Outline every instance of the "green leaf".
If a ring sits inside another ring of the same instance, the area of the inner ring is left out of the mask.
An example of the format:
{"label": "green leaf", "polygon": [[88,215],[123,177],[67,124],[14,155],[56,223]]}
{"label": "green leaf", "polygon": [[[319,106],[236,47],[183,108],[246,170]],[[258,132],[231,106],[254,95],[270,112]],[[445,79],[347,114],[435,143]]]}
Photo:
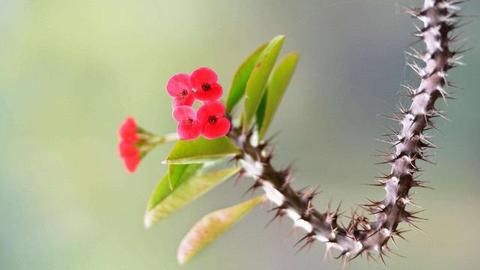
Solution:
{"label": "green leaf", "polygon": [[244,95],[247,82],[260,55],[267,45],[268,44],[263,44],[252,53],[238,68],[234,76],[229,92],[226,103],[226,110],[229,114],[232,110],[241,99]]}
{"label": "green leaf", "polygon": [[283,58],[274,68],[266,88],[267,88],[266,92],[262,100],[264,107],[260,106],[257,115],[257,119],[259,130],[259,138],[262,139],[265,135],[268,129],[282,99],[293,74],[297,65],[299,57],[297,53],[290,53]]}
{"label": "green leaf", "polygon": [[184,181],[192,176],[201,168],[202,168],[203,164],[184,164],[186,165],[178,164],[168,164],[168,170],[169,186],[171,191]]}
{"label": "green leaf", "polygon": [[168,172],[161,180],[155,189],[150,198],[147,207],[147,211],[150,211],[162,202],[165,198],[171,194],[174,189],[194,175],[198,170],[202,168],[203,164],[190,164],[182,165],[172,164],[168,166]]}
{"label": "green leaf", "polygon": [[265,85],[267,81],[284,42],[286,36],[280,36],[274,37],[260,55],[258,59],[247,83],[245,91],[246,93],[246,99],[244,104],[243,123],[245,129],[249,128],[252,120],[255,115],[265,91]]}
{"label": "green leaf", "polygon": [[233,156],[239,153],[239,149],[235,146],[230,138],[226,137],[222,137],[214,140],[209,140],[204,138],[200,138],[192,141],[178,141],[173,147],[167,158],[166,162],[170,164],[204,163],[204,162]]}
{"label": "green leaf", "polygon": [[264,94],[259,105],[259,107],[256,114],[256,124],[259,131],[263,123],[266,107],[267,103],[268,93],[268,87]]}
{"label": "green leaf", "polygon": [[[182,175],[174,182],[172,181],[173,190],[170,187],[169,175],[165,175],[154,190],[150,198],[144,218],[144,224],[146,228],[151,227],[157,221],[166,217],[209,191],[213,188],[238,172],[239,168],[235,167],[213,171],[197,171],[203,164],[191,164],[187,165],[175,165],[180,167],[174,169],[173,175]],[[183,174],[179,172],[183,170]]]}
{"label": "green leaf", "polygon": [[187,262],[200,251],[210,244],[225,232],[233,225],[240,220],[257,205],[266,201],[266,196],[261,196],[227,208],[221,209],[206,215],[193,226],[183,239],[179,246],[177,253],[177,259],[180,264],[183,265]]}

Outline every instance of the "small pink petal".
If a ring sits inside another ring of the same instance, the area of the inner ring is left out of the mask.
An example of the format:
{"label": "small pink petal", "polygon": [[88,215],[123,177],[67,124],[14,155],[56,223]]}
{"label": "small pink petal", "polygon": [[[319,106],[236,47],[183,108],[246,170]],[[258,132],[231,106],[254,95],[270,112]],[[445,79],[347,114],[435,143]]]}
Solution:
{"label": "small pink petal", "polygon": [[185,91],[189,93],[191,93],[192,89],[190,81],[190,77],[189,74],[182,73],[178,73],[171,77],[168,82],[166,87],[167,91],[170,96],[175,97],[182,95]]}
{"label": "small pink petal", "polygon": [[212,102],[210,102],[206,103],[199,108],[197,112],[197,119],[200,123],[202,125],[207,122],[208,122],[211,117],[214,117],[219,118],[224,116],[225,112],[225,106],[223,103],[216,101]]}
{"label": "small pink petal", "polygon": [[180,106],[184,105],[188,106],[192,106],[195,100],[193,93],[191,93],[185,96],[178,96],[174,97],[173,102],[173,106]]}
{"label": "small pink petal", "polygon": [[174,108],[172,115],[174,119],[178,122],[180,122],[188,120],[193,120],[197,117],[196,116],[195,112],[192,107],[183,105],[182,106],[178,106]]}
{"label": "small pink petal", "polygon": [[138,166],[140,162],[140,156],[138,155],[134,155],[136,156],[131,156],[124,158],[124,163],[127,170],[131,173],[135,172],[135,171]]}
{"label": "small pink petal", "polygon": [[222,97],[223,91],[223,90],[220,84],[216,83],[208,84],[208,88],[203,87],[199,89],[196,90],[194,94],[195,98],[196,98],[202,101],[215,101]]}
{"label": "small pink petal", "polygon": [[136,135],[137,129],[137,125],[135,119],[132,117],[128,117],[122,124],[119,130],[119,134],[122,141],[135,142],[138,140],[137,133]]}
{"label": "small pink petal", "polygon": [[122,157],[125,167],[129,172],[133,173],[136,169],[138,165],[140,162],[141,157],[140,156],[140,152],[134,145],[134,144],[126,142],[121,142],[118,147],[119,148],[120,156]]}
{"label": "small pink petal", "polygon": [[127,142],[120,142],[118,146],[119,150],[119,153],[121,157],[133,156],[138,154],[138,150],[134,145],[133,143]]}
{"label": "small pink petal", "polygon": [[198,90],[202,87],[202,85],[206,83],[211,84],[217,83],[218,78],[216,72],[211,69],[207,67],[201,67],[192,72],[191,77],[191,83],[192,87]]}
{"label": "small pink petal", "polygon": [[222,137],[228,134],[231,125],[229,120],[225,117],[221,117],[216,120],[215,123],[206,122],[204,126],[203,125],[202,135],[207,138],[210,139],[214,139]]}
{"label": "small pink petal", "polygon": [[177,132],[181,140],[191,140],[195,139],[200,135],[201,131],[201,129],[197,121],[194,121],[190,123],[179,123],[177,127]]}

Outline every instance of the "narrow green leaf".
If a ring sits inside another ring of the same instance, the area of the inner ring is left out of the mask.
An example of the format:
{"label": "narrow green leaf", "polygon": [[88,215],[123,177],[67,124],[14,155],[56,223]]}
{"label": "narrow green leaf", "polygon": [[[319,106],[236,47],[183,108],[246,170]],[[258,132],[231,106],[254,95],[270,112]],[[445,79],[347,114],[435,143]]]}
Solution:
{"label": "narrow green leaf", "polygon": [[229,114],[243,96],[245,92],[245,88],[248,80],[251,74],[260,54],[265,48],[267,44],[263,44],[252,53],[238,68],[234,76],[229,92],[226,103],[226,110]]}
{"label": "narrow green leaf", "polygon": [[203,165],[203,164],[198,163],[200,164],[168,164],[168,172],[169,184],[170,190],[172,190],[178,186],[180,184],[186,179],[188,179],[196,173]]}
{"label": "narrow green leaf", "polygon": [[297,53],[290,53],[283,58],[275,67],[267,84],[267,90],[264,97],[265,107],[258,111],[260,118],[257,113],[257,122],[259,122],[259,136],[261,140],[264,137],[278,108],[297,65],[299,57]]}
{"label": "narrow green leaf", "polygon": [[[209,191],[213,188],[238,172],[239,168],[235,167],[214,171],[205,171],[207,172],[198,171],[198,166],[203,166],[200,164],[191,164],[178,166],[185,166],[188,168],[177,168],[173,170],[183,170],[183,174],[173,186],[173,191],[170,187],[168,174],[163,177],[151,195],[144,218],[144,224],[146,228],[151,227],[157,221],[166,217]],[[174,172],[175,176],[178,172]]]}
{"label": "narrow green leaf", "polygon": [[249,128],[252,120],[255,115],[265,91],[265,86],[277,58],[284,42],[286,36],[280,36],[274,37],[260,55],[250,76],[245,89],[246,97],[244,105],[243,120],[243,124],[245,129]]}
{"label": "narrow green leaf", "polygon": [[147,207],[147,211],[151,210],[172,193],[173,190],[177,188],[180,184],[194,175],[204,164],[188,164],[184,165],[170,164],[169,167],[169,171],[161,180],[155,189],[150,198]]}
{"label": "narrow green leaf", "polygon": [[236,205],[226,208],[218,210],[206,215],[193,226],[183,239],[179,246],[177,253],[177,259],[180,264],[183,265],[199,252],[215,240],[225,232],[233,225],[240,220],[257,205],[266,201],[266,196],[260,196]]}
{"label": "narrow green leaf", "polygon": [[233,156],[239,153],[239,149],[235,146],[230,138],[226,137],[222,137],[214,140],[210,140],[203,138],[191,141],[178,141],[173,147],[167,158],[167,163],[172,164],[204,163],[204,162]]}
{"label": "narrow green leaf", "polygon": [[259,107],[256,114],[256,124],[259,131],[263,123],[266,107],[267,103],[268,93],[268,87],[264,94],[259,105]]}

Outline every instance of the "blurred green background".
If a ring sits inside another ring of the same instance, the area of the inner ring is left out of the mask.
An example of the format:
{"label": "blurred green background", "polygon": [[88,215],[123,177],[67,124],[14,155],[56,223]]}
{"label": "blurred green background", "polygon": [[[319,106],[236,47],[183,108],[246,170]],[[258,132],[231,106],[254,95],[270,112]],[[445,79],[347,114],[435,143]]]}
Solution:
{"label": "blurred green background", "polygon": [[[163,88],[171,74],[182,71],[188,72],[199,66],[211,66],[219,72],[221,83],[227,88],[239,62],[261,43],[278,34],[288,35],[284,51],[296,50],[301,54],[300,64],[272,128],[280,132],[276,140],[276,164],[281,167],[295,160],[295,186],[320,185],[322,194],[317,206],[324,210],[327,200],[342,201],[346,211],[369,198],[382,198],[383,190],[362,184],[370,183],[379,172],[387,171],[389,167],[376,165],[375,149],[387,149],[375,139],[391,124],[380,115],[396,110],[401,82],[416,83],[415,78],[405,67],[404,50],[414,41],[412,20],[402,12],[403,6],[419,5],[421,1],[362,0],[312,1],[264,0],[221,1],[99,0],[0,0],[0,269],[178,269],[175,256],[178,243],[193,223],[208,211],[241,201],[249,181],[236,186],[230,181],[148,231],[143,229],[142,217],[149,194],[166,169],[160,162],[169,148],[165,145],[147,157],[135,175],[127,175],[117,155],[117,127],[127,115],[134,115],[141,125],[161,134],[174,131],[174,124],[170,117],[170,102]],[[427,210],[421,215],[429,220],[420,224],[424,232],[410,232],[398,251],[405,256],[388,259],[388,269],[479,269],[478,250],[480,218],[480,190],[478,171],[480,164],[480,116],[478,112],[480,53],[478,49],[480,22],[474,18],[465,18],[472,23],[463,28],[471,51],[464,56],[468,65],[452,72],[450,78],[463,89],[456,92],[457,101],[450,102],[447,109],[452,122],[440,121],[433,141],[442,147],[432,152],[436,165],[425,164],[422,176],[436,190],[415,190],[418,204]],[[340,261],[332,260],[323,261],[324,246],[318,244],[310,250],[296,254],[293,245],[301,234],[290,233],[290,221],[264,228],[271,216],[263,208],[256,211],[190,263],[184,269],[341,269]],[[382,264],[358,259],[348,269],[386,269]],[[465,15],[479,15],[480,0],[465,4]]]}

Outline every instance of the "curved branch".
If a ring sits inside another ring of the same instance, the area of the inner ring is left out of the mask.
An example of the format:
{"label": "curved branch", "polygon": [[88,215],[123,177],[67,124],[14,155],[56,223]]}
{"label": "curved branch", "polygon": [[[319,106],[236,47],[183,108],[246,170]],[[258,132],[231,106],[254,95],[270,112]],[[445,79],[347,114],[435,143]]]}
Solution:
{"label": "curved branch", "polygon": [[397,227],[403,222],[411,224],[418,217],[406,208],[411,202],[409,192],[412,187],[423,187],[422,182],[415,179],[415,174],[418,170],[417,160],[426,160],[425,149],[433,147],[424,132],[433,127],[432,120],[437,117],[442,117],[442,112],[435,107],[436,100],[441,97],[445,99],[450,98],[444,87],[449,85],[447,78],[447,71],[458,64],[457,52],[452,51],[450,47],[451,39],[450,34],[457,26],[459,1],[447,0],[425,0],[423,8],[408,10],[410,14],[423,22],[423,26],[416,34],[426,47],[422,53],[414,49],[409,53],[424,64],[420,65],[414,62],[407,64],[420,76],[420,84],[416,89],[408,88],[411,103],[409,108],[403,109],[391,118],[399,122],[400,129],[389,137],[389,141],[394,147],[394,152],[385,163],[391,164],[391,172],[380,180],[376,185],[383,186],[386,191],[386,197],[381,201],[373,201],[366,205],[370,213],[376,216],[376,220],[371,222],[364,216],[355,214],[351,217],[348,226],[343,226],[338,223],[338,209],[321,212],[315,209],[312,202],[316,191],[295,191],[290,184],[291,174],[290,169],[276,170],[271,164],[271,153],[268,153],[268,142],[258,144],[255,134],[243,134],[241,128],[233,130],[230,136],[243,151],[237,158],[243,168],[243,174],[255,178],[255,183],[252,188],[262,187],[270,201],[277,205],[275,217],[288,216],[293,220],[295,226],[303,228],[307,234],[301,239],[305,241],[304,247],[316,241],[327,243],[327,253],[332,247],[340,251],[340,257],[350,260],[362,254],[370,256],[373,251],[378,252],[383,261],[383,255],[389,251],[388,242],[396,237],[402,237],[403,231]]}

